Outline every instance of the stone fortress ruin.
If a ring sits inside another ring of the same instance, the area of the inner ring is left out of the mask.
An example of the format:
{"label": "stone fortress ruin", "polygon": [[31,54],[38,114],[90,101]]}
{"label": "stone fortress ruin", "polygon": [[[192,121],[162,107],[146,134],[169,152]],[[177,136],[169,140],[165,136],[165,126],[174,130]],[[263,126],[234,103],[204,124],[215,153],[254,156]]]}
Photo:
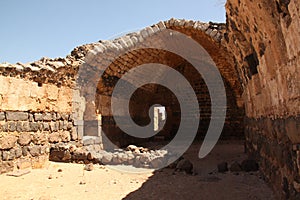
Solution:
{"label": "stone fortress ruin", "polygon": [[[151,106],[158,103],[164,108],[166,120],[162,130],[154,137],[141,140],[127,135],[117,126],[111,111],[111,101],[114,88],[119,79],[131,69],[146,63],[159,63],[167,65],[181,73],[189,82],[196,93],[201,111],[196,139],[200,140],[204,138],[211,120],[211,110],[210,95],[204,80],[188,61],[175,54],[161,49],[147,48],[135,48],[142,43],[165,43],[156,39],[155,34],[166,29],[177,31],[186,35],[200,44],[208,53],[218,68],[223,79],[227,97],[226,117],[221,139],[245,138],[245,150],[249,156],[257,160],[265,177],[279,194],[287,198],[297,198],[300,194],[300,53],[300,0],[250,1],[228,0],[226,4],[227,16],[226,24],[211,23],[174,19],[164,21],[110,41],[101,41],[77,47],[67,57],[54,59],[44,58],[33,63],[0,64],[0,174],[18,169],[43,167],[46,161],[81,162],[90,162],[113,163],[124,162],[138,165],[135,154],[123,156],[116,154],[99,155],[106,148],[103,134],[119,148],[126,147],[131,144],[139,144],[146,141],[173,140],[180,123],[180,106],[173,93],[164,87],[153,84],[145,85],[137,90],[130,100],[130,113],[134,121],[141,126],[149,123],[148,111]],[[89,87],[82,88],[78,81],[79,69],[91,73],[95,65],[102,73],[101,79],[91,79],[90,84],[96,87],[95,95],[89,96]],[[118,52],[121,56],[110,60],[112,52]],[[157,126],[163,115],[156,111]],[[156,163],[149,160],[149,165],[155,167]],[[163,156],[163,152],[156,151],[157,156]],[[147,76],[147,72],[143,72],[140,77]]]}

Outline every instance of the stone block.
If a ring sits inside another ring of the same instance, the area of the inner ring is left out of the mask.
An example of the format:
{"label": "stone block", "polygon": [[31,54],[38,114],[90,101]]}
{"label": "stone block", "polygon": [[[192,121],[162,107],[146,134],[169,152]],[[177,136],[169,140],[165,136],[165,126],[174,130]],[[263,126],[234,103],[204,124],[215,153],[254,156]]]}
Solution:
{"label": "stone block", "polygon": [[0,121],[3,120],[5,120],[5,113],[4,112],[0,112]]}
{"label": "stone block", "polygon": [[83,145],[86,146],[95,144],[95,141],[93,137],[89,137],[85,136],[83,139]]}
{"label": "stone block", "polygon": [[25,146],[29,144],[30,143],[32,139],[32,135],[29,133],[25,133],[27,132],[23,133],[19,136],[18,141],[18,142],[21,146]]}
{"label": "stone block", "polygon": [[29,117],[29,116],[27,112],[13,112],[9,111],[7,112],[6,113],[6,117],[7,121],[27,121]]}
{"label": "stone block", "polygon": [[52,114],[50,113],[44,113],[42,119],[43,117],[43,121],[52,121]]}
{"label": "stone block", "polygon": [[29,122],[34,122],[34,115],[33,114],[29,114]]}
{"label": "stone block", "polygon": [[58,130],[58,127],[56,122],[50,122],[50,128],[51,132],[54,132]]}
{"label": "stone block", "polygon": [[12,161],[3,161],[1,162],[0,160],[0,174],[2,173],[6,173],[12,171],[13,171],[14,167],[14,165]]}
{"label": "stone block", "polygon": [[4,150],[6,149],[10,149],[14,147],[16,143],[18,138],[15,136],[10,135],[0,138],[0,149]]}
{"label": "stone block", "polygon": [[2,160],[4,161],[8,161],[10,157],[10,152],[8,151],[3,151],[2,154]]}
{"label": "stone block", "polygon": [[34,116],[34,120],[37,121],[42,121],[43,119],[43,114],[41,113],[35,113]]}
{"label": "stone block", "polygon": [[55,113],[50,114],[52,115],[52,120],[55,121],[57,120],[57,116],[56,113]]}
{"label": "stone block", "polygon": [[50,127],[49,123],[44,122],[42,126],[43,126],[42,130],[45,131],[50,131]]}
{"label": "stone block", "polygon": [[8,132],[8,123],[7,123],[4,121],[0,121],[0,132]]}
{"label": "stone block", "polygon": [[32,155],[30,156],[36,157],[40,155],[41,154],[40,151],[40,146],[39,146],[35,145],[37,146],[32,146],[28,147],[29,153]]}
{"label": "stone block", "polygon": [[37,132],[39,129],[39,123],[35,122],[31,122],[29,123],[30,131],[35,132]]}
{"label": "stone block", "polygon": [[64,131],[59,134],[60,138],[61,141],[65,142],[69,142],[71,138],[70,133],[71,132],[65,131]]}
{"label": "stone block", "polygon": [[28,147],[26,146],[24,147],[22,147],[22,154],[24,157],[28,155]]}
{"label": "stone block", "polygon": [[51,133],[49,136],[49,142],[52,143],[57,143],[61,141],[60,134],[57,132],[53,132],[55,133]]}
{"label": "stone block", "polygon": [[20,158],[22,155],[22,148],[16,148],[15,151],[15,156],[16,158]]}
{"label": "stone block", "polygon": [[47,143],[48,141],[48,132],[37,132],[33,134],[33,138],[32,140],[34,144],[39,145],[43,145]]}
{"label": "stone block", "polygon": [[29,132],[30,131],[30,127],[29,123],[31,122],[23,122],[22,125],[23,126],[22,129],[23,132]]}
{"label": "stone block", "polygon": [[8,122],[8,131],[13,132],[17,130],[16,126],[16,122]]}

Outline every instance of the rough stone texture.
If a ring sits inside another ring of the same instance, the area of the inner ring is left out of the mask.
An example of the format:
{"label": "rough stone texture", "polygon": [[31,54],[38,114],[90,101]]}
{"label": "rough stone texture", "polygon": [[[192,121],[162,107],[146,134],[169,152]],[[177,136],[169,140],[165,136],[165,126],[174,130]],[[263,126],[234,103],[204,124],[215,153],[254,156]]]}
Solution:
{"label": "rough stone texture", "polygon": [[31,141],[32,137],[30,133],[23,133],[19,136],[18,141],[18,142],[21,146],[25,146],[28,145]]}
{"label": "rough stone texture", "polygon": [[0,150],[10,149],[14,147],[18,139],[16,136],[15,136],[7,135],[9,136],[5,136],[1,138],[0,139]]}
{"label": "rough stone texture", "polygon": [[[40,88],[37,82],[33,82],[25,79],[21,79],[14,77],[5,77],[0,74],[0,81],[1,85],[0,90],[0,95],[2,96],[1,107],[2,110],[23,111],[38,111],[40,110],[45,111],[68,112],[72,112],[72,98],[73,92],[71,88],[63,86],[59,89],[57,87],[50,84],[43,84]],[[29,114],[25,112],[7,112],[6,114],[7,120],[18,121],[18,120],[23,121],[27,120]],[[3,70],[0,66],[0,71]]]}
{"label": "rough stone texture", "polygon": [[[1,123],[0,130],[0,161],[13,161],[15,167],[21,169],[29,167],[40,167],[44,166],[45,156],[49,155],[50,150],[49,145],[52,143],[63,142],[67,143],[72,141],[76,141],[78,137],[76,136],[77,132],[72,133],[74,128],[73,123],[73,119],[69,117],[69,114],[51,112],[13,111],[3,111],[4,119]],[[54,138],[49,129],[54,122],[58,137],[59,138]],[[56,115],[62,115],[64,118],[57,119]],[[6,171],[14,168],[5,167]],[[65,157],[63,161],[70,158]],[[63,124],[60,128],[59,124]],[[73,137],[71,139],[71,132]]]}
{"label": "rough stone texture", "polygon": [[7,121],[24,121],[28,120],[28,113],[24,112],[6,112],[6,117]]}
{"label": "rough stone texture", "polygon": [[5,113],[4,112],[0,112],[0,120],[5,120]]}
{"label": "rough stone texture", "polygon": [[282,1],[248,1],[228,0],[226,5],[227,15],[227,32],[222,43],[226,48],[234,54],[237,65],[237,69],[243,85],[243,97],[245,104],[245,113],[247,118],[245,122],[246,129],[245,132],[247,142],[246,149],[248,153],[260,161],[261,169],[267,179],[273,186],[279,197],[283,199],[297,199],[298,193],[294,185],[294,181],[299,183],[299,175],[300,169],[298,164],[297,147],[293,151],[293,146],[297,146],[300,142],[299,120],[300,108],[300,42],[299,38],[300,32],[300,0]]}
{"label": "rough stone texture", "polygon": [[3,173],[5,173],[13,170],[14,166],[13,162],[11,161],[0,161],[0,174]]}

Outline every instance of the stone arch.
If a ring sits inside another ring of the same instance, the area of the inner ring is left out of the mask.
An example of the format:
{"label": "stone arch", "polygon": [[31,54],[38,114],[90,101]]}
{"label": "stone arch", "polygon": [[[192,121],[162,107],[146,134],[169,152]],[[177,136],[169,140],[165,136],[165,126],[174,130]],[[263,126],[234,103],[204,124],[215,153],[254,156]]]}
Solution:
{"label": "stone arch", "polygon": [[[180,32],[190,37],[200,44],[208,53],[216,64],[224,81],[227,95],[227,114],[223,136],[243,136],[243,130],[242,119],[244,114],[241,96],[242,90],[236,69],[233,57],[222,45],[223,35],[225,28],[224,24],[205,23],[185,20],[170,19],[166,21],[147,27],[138,32],[128,34],[122,37],[109,41],[101,41],[95,44],[95,48],[87,54],[84,64],[80,67],[78,84],[81,89],[81,94],[85,99],[86,105],[82,121],[96,121],[101,114],[101,127],[109,136],[113,141],[122,142],[121,146],[133,141],[134,139],[126,136],[115,124],[111,111],[111,97],[114,86],[125,73],[139,65],[147,63],[159,63],[167,65],[173,68],[182,74],[189,81],[197,95],[201,111],[201,117],[199,125],[198,135],[200,138],[204,136],[208,127],[211,115],[210,104],[210,97],[204,81],[200,74],[194,69],[192,65],[183,58],[170,52],[159,49],[143,48],[143,43],[157,43],[165,46],[164,41],[154,35],[158,32],[168,29]],[[164,105],[167,109],[169,119],[172,118],[172,122],[167,121],[163,132],[167,138],[171,138],[173,133],[180,122],[180,107],[173,95],[164,88],[153,84],[149,84],[144,86],[138,90],[132,98],[132,117],[137,122],[141,124],[146,124],[148,119],[148,108],[156,102]],[[99,123],[92,122],[92,124],[87,125],[84,131],[85,135],[99,135]],[[148,72],[145,72],[141,77],[146,76]],[[161,97],[157,93],[164,93]],[[159,76],[156,78],[163,78],[163,76]],[[97,128],[91,130],[93,126]]]}

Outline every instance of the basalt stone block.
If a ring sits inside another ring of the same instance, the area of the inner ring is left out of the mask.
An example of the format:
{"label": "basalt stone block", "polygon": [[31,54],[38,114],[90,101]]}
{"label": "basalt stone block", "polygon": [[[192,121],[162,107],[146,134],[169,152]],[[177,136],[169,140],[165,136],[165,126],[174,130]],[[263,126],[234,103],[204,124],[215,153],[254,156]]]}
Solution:
{"label": "basalt stone block", "polygon": [[8,151],[3,151],[2,154],[2,160],[4,161],[8,161],[10,156],[10,152]]}
{"label": "basalt stone block", "polygon": [[58,124],[59,130],[63,130],[64,124],[64,122],[63,121],[59,121],[59,126]]}
{"label": "basalt stone block", "polygon": [[29,117],[28,113],[26,112],[14,112],[8,111],[10,112],[6,112],[6,117],[7,121],[27,121]]}
{"label": "basalt stone block", "polygon": [[34,115],[33,114],[29,114],[29,122],[34,122]]}
{"label": "basalt stone block", "polygon": [[22,129],[23,132],[29,132],[30,130],[30,122],[23,122],[22,125],[23,126]]}
{"label": "basalt stone block", "polygon": [[39,129],[39,123],[35,122],[31,122],[29,123],[30,129],[30,131],[35,132],[37,132]]}
{"label": "basalt stone block", "polygon": [[51,113],[52,117],[52,120],[55,121],[57,120],[57,116],[56,113]]}
{"label": "basalt stone block", "polygon": [[15,158],[15,150],[13,149],[8,150],[10,151],[3,151],[2,154],[2,160],[5,161],[14,160]]}
{"label": "basalt stone block", "polygon": [[0,131],[4,132],[8,132],[8,123],[4,122],[3,122],[1,123],[0,124]]}
{"label": "basalt stone block", "polygon": [[63,118],[61,116],[60,113],[57,113],[56,116],[56,120],[59,120]]}
{"label": "basalt stone block", "polygon": [[20,122],[20,121],[16,123],[16,131],[18,132],[22,132],[23,131],[23,127],[22,122]]}
{"label": "basalt stone block", "polygon": [[58,129],[57,123],[55,122],[50,122],[50,130],[53,132],[57,131]]}
{"label": "basalt stone block", "polygon": [[5,120],[5,113],[4,112],[0,112],[0,120]]}
{"label": "basalt stone block", "polygon": [[16,148],[15,151],[15,156],[16,158],[20,158],[22,155],[22,149],[20,148]]}
{"label": "basalt stone block", "polygon": [[50,113],[44,113],[43,116],[43,121],[52,121],[52,114]]}
{"label": "basalt stone block", "polygon": [[42,130],[47,131],[51,130],[50,129],[50,127],[49,123],[44,122],[43,125]]}
{"label": "basalt stone block", "polygon": [[8,125],[8,131],[13,132],[17,130],[16,123],[17,122],[9,122]]}
{"label": "basalt stone block", "polygon": [[26,146],[24,147],[22,147],[22,154],[24,157],[28,155],[29,151],[28,153],[28,147]]}
{"label": "basalt stone block", "polygon": [[42,121],[43,119],[43,114],[41,113],[35,113],[34,116],[34,120],[37,121]]}
{"label": "basalt stone block", "polygon": [[28,149],[30,153],[33,157],[39,156],[41,154],[40,151],[40,146],[31,146],[33,147],[28,147]]}

